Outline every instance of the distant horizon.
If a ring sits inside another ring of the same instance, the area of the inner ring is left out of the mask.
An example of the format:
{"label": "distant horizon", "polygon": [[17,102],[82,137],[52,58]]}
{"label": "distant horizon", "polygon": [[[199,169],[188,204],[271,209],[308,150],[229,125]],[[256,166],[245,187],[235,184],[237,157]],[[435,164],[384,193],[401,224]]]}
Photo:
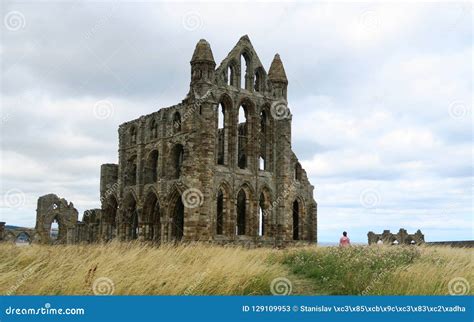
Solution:
{"label": "distant horizon", "polygon": [[[466,241],[470,241],[474,240],[474,239],[462,239],[442,240],[430,240],[426,238],[425,237],[425,242],[443,242]],[[316,244],[333,245],[338,245],[339,241],[338,239],[335,241],[317,241]],[[36,227],[27,227],[11,225],[6,224],[5,227],[8,228],[12,228],[17,229],[15,228],[29,229],[33,229]],[[352,240],[351,238],[351,243],[354,244],[368,245],[368,241]],[[57,227],[56,230],[58,230]],[[341,236],[337,237],[340,238],[340,237]]]}
{"label": "distant horizon", "polygon": [[[118,162],[118,125],[181,101],[189,91],[191,57],[198,41],[206,38],[218,65],[242,36],[247,34],[266,72],[278,52],[288,79],[288,105],[292,117],[291,145],[314,188],[314,198],[318,204],[317,233],[321,240],[337,240],[344,229],[354,241],[364,241],[369,230],[380,234],[385,228],[395,232],[402,227],[412,234],[419,228],[428,241],[473,240],[472,71],[472,8],[471,4],[431,3],[254,3],[250,11],[246,3],[216,3],[211,6],[193,3],[143,2],[132,5],[114,1],[81,5],[10,3],[7,10],[18,23],[10,26],[6,18],[2,30],[2,66],[0,132],[1,156],[0,221],[21,226],[35,223],[37,199],[51,192],[72,203],[79,212],[79,221],[87,209],[100,208],[100,165]],[[246,22],[229,24],[229,11],[233,20]]]}

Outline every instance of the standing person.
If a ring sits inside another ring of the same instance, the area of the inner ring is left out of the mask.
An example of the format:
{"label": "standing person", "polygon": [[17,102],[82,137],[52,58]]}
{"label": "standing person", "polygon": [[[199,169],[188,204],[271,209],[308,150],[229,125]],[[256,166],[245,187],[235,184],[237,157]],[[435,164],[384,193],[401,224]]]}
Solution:
{"label": "standing person", "polygon": [[339,246],[342,247],[350,246],[350,240],[347,236],[347,232],[345,231],[344,230],[343,235],[340,239]]}

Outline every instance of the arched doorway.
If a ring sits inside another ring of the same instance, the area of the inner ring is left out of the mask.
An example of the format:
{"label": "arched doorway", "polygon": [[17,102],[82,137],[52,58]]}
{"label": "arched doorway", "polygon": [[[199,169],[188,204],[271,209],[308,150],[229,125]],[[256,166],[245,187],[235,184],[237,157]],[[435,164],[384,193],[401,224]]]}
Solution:
{"label": "arched doorway", "polygon": [[172,152],[172,156],[171,173],[173,178],[179,178],[181,175],[182,171],[182,167],[184,159],[184,149],[183,145],[179,144],[178,144],[173,147]]}
{"label": "arched doorway", "polygon": [[59,232],[60,234],[59,226],[59,222],[57,216],[55,216],[52,221],[51,224],[49,231],[49,236],[52,243],[55,243],[59,238]]}
{"label": "arched doorway", "polygon": [[144,182],[145,184],[154,183],[157,181],[158,175],[157,176],[158,170],[158,159],[159,155],[157,150],[153,150],[148,156],[144,169]]}
{"label": "arched doorway", "polygon": [[239,169],[243,169],[247,168],[247,160],[248,138],[248,109],[245,105],[241,105],[239,109],[237,128],[237,136],[238,140],[237,145],[238,158],[237,160]]}
{"label": "arched doorway", "polygon": [[293,204],[293,240],[299,240],[299,223],[300,217],[299,219],[300,213],[299,215],[300,207],[297,200],[295,200]]}
{"label": "arched doorway", "polygon": [[265,196],[263,192],[262,192],[260,196],[258,211],[258,236],[265,236],[266,234],[266,207]]}
{"label": "arched doorway", "polygon": [[15,239],[15,244],[18,245],[22,246],[23,245],[27,245],[31,243],[31,238],[29,234],[23,231],[18,234]]}
{"label": "arched doorway", "polygon": [[174,206],[172,214],[172,224],[171,231],[172,237],[175,241],[179,241],[183,239],[184,233],[184,204],[183,204],[181,196],[179,196],[176,200]]}
{"label": "arched doorway", "polygon": [[138,214],[136,206],[136,200],[134,196],[130,193],[125,199],[123,213],[123,223],[124,227],[125,239],[129,240],[133,240],[138,238],[139,233],[138,224]]}
{"label": "arched doorway", "polygon": [[224,196],[222,191],[220,188],[217,198],[217,206],[216,225],[216,234],[218,235],[222,235],[224,230]]}
{"label": "arched doorway", "polygon": [[239,235],[245,235],[246,231],[247,203],[247,197],[245,192],[242,188],[238,193],[237,200],[237,217],[236,234]]}
{"label": "arched doorway", "polygon": [[144,234],[145,240],[149,240],[160,241],[161,239],[161,231],[160,210],[160,206],[156,194],[153,192],[149,192],[146,199],[143,210],[143,219],[144,217],[143,224]]}

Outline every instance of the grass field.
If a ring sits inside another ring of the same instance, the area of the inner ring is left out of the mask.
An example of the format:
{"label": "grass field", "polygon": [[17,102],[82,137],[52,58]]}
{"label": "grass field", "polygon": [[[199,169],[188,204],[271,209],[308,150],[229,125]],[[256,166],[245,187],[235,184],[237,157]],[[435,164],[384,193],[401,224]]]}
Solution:
{"label": "grass field", "polygon": [[346,248],[309,246],[282,250],[263,248],[258,249],[212,246],[203,244],[155,247],[137,243],[115,243],[98,245],[46,246],[37,245],[22,247],[4,243],[0,247],[0,294],[16,295],[21,294],[55,295],[64,294],[127,294],[194,295],[198,294],[221,295],[306,294],[358,294],[362,295],[413,294],[474,294],[470,286],[474,284],[473,263],[474,250],[437,247],[372,247],[362,246]]}

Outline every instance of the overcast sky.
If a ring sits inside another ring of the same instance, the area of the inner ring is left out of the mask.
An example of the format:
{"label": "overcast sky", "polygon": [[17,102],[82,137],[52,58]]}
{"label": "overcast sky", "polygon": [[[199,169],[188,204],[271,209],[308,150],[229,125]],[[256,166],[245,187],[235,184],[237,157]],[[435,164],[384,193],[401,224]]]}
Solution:
{"label": "overcast sky", "polygon": [[386,4],[240,3],[176,4],[157,2],[98,2],[76,1],[61,4],[56,1],[22,2],[2,2],[1,21],[1,163],[0,220],[15,225],[34,226],[37,197],[52,192],[72,201],[82,216],[83,210],[99,207],[99,164],[117,161],[118,124],[182,101],[189,88],[190,61],[196,42],[203,37],[209,41],[218,65],[243,34],[248,34],[267,72],[275,52],[279,53],[289,78],[288,99],[293,118],[292,145],[313,183],[318,204],[318,232],[320,241],[337,241],[342,230],[347,230],[354,241],[365,242],[367,232],[404,228],[411,232],[421,229],[429,241],[473,239],[473,198],[472,31],[472,4]]}

